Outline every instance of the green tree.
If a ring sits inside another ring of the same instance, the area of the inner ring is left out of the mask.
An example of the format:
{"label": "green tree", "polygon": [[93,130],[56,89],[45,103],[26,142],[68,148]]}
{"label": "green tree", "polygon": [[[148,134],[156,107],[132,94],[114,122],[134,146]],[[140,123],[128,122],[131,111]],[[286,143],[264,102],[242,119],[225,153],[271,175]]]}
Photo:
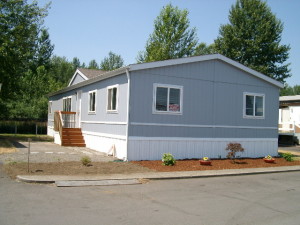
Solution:
{"label": "green tree", "polygon": [[259,0],[237,0],[235,4],[231,8],[229,15],[229,24],[223,25],[220,28],[218,37],[215,41],[215,47],[218,52],[251,68],[279,81],[284,82],[286,78],[290,77],[289,64],[284,64],[287,59],[288,59],[290,47],[287,45],[280,45],[283,28],[283,24],[271,11],[266,2]]}
{"label": "green tree", "polygon": [[28,5],[26,0],[22,1],[18,0],[10,0],[8,1],[0,1],[0,80],[3,84],[1,94],[2,98],[8,99],[9,98],[15,98],[17,95],[16,91],[19,90],[19,78],[23,76],[26,71],[34,64],[36,59],[39,59],[38,55],[40,54],[39,47],[43,45],[42,41],[43,33],[43,19],[47,14],[48,5],[42,9],[38,7],[37,2],[34,2]]}
{"label": "green tree", "polygon": [[101,61],[100,65],[100,69],[102,70],[109,71],[117,69],[124,66],[124,61],[121,56],[122,55],[118,55],[110,51],[108,55],[108,57],[106,57]]}
{"label": "green tree", "polygon": [[90,61],[89,64],[88,69],[99,69],[99,67],[95,59],[94,59]]}
{"label": "green tree", "polygon": [[173,7],[172,4],[167,4],[161,11],[159,15],[154,22],[154,31],[150,36],[147,42],[145,47],[145,51],[139,52],[137,59],[139,63],[143,62],[147,62],[170,59],[179,58],[193,55],[198,41],[196,35],[196,28],[189,29],[190,23],[188,17],[188,11],[185,9],[181,10],[177,7]]}
{"label": "green tree", "polygon": [[81,67],[81,64],[79,58],[75,57],[74,57],[72,61],[74,70],[76,70],[76,69]]}
{"label": "green tree", "polygon": [[300,95],[300,85],[290,86],[287,84],[285,84],[284,88],[280,90],[280,96],[298,95]]}
{"label": "green tree", "polygon": [[194,55],[196,56],[199,55],[204,55],[217,53],[216,52],[214,44],[208,45],[206,43],[202,42],[196,47]]}
{"label": "green tree", "polygon": [[36,52],[34,68],[36,68],[40,66],[44,66],[47,69],[49,69],[50,65],[50,60],[54,49],[54,45],[51,44],[50,37],[48,32],[46,29],[42,29],[40,35],[38,39]]}
{"label": "green tree", "polygon": [[57,84],[60,88],[66,87],[71,79],[75,72],[74,61],[73,62],[69,62],[66,58],[66,57],[53,56],[51,59],[51,66],[49,70],[48,69],[48,73]]}

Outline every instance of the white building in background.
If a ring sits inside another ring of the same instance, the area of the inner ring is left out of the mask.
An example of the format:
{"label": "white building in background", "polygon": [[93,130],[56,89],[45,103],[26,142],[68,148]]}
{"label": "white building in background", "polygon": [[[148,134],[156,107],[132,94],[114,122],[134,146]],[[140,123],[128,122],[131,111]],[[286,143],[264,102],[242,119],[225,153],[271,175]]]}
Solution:
{"label": "white building in background", "polygon": [[293,133],[297,134],[298,138],[300,135],[300,95],[296,95],[292,96],[282,96],[279,98],[280,102],[279,107],[279,132],[282,133]]}

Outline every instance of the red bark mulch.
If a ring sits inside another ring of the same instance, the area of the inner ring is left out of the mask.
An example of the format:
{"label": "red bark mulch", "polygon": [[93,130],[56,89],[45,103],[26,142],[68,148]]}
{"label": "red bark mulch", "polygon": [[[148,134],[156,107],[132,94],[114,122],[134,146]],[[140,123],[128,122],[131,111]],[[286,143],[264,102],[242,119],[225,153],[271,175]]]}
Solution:
{"label": "red bark mulch", "polygon": [[184,171],[210,170],[238,169],[249,168],[275,167],[282,166],[291,166],[300,165],[300,161],[296,161],[290,162],[287,161],[283,158],[276,158],[274,163],[267,163],[261,158],[253,159],[248,158],[244,159],[237,159],[235,163],[228,159],[219,159],[211,160],[212,162],[211,166],[200,165],[199,159],[183,160],[177,160],[175,166],[166,166],[162,165],[162,161],[158,160],[152,161],[132,161],[132,163],[137,164],[150,169],[161,172]]}

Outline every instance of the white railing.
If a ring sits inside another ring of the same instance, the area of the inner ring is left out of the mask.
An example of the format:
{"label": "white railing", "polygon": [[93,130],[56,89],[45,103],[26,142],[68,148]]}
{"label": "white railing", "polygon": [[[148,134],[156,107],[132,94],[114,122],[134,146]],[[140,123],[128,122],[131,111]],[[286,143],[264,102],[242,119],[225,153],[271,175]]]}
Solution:
{"label": "white railing", "polygon": [[300,133],[300,124],[293,122],[289,123],[279,123],[278,128],[279,132],[286,133]]}

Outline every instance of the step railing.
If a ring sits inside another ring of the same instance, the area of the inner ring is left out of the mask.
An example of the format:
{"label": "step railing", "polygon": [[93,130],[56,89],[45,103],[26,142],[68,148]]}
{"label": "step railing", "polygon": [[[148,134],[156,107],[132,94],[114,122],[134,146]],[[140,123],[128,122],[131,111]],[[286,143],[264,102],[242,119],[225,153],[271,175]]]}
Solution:
{"label": "step railing", "polygon": [[59,111],[55,111],[57,112],[54,112],[54,130],[59,132],[60,134],[61,137],[62,135],[62,128],[75,128],[76,126],[76,112]]}
{"label": "step railing", "polygon": [[76,112],[73,112],[61,111],[62,125],[63,128],[76,128]]}
{"label": "step railing", "polygon": [[54,114],[54,131],[58,131],[60,135],[61,138],[62,136],[62,120],[60,111],[55,111]]}

